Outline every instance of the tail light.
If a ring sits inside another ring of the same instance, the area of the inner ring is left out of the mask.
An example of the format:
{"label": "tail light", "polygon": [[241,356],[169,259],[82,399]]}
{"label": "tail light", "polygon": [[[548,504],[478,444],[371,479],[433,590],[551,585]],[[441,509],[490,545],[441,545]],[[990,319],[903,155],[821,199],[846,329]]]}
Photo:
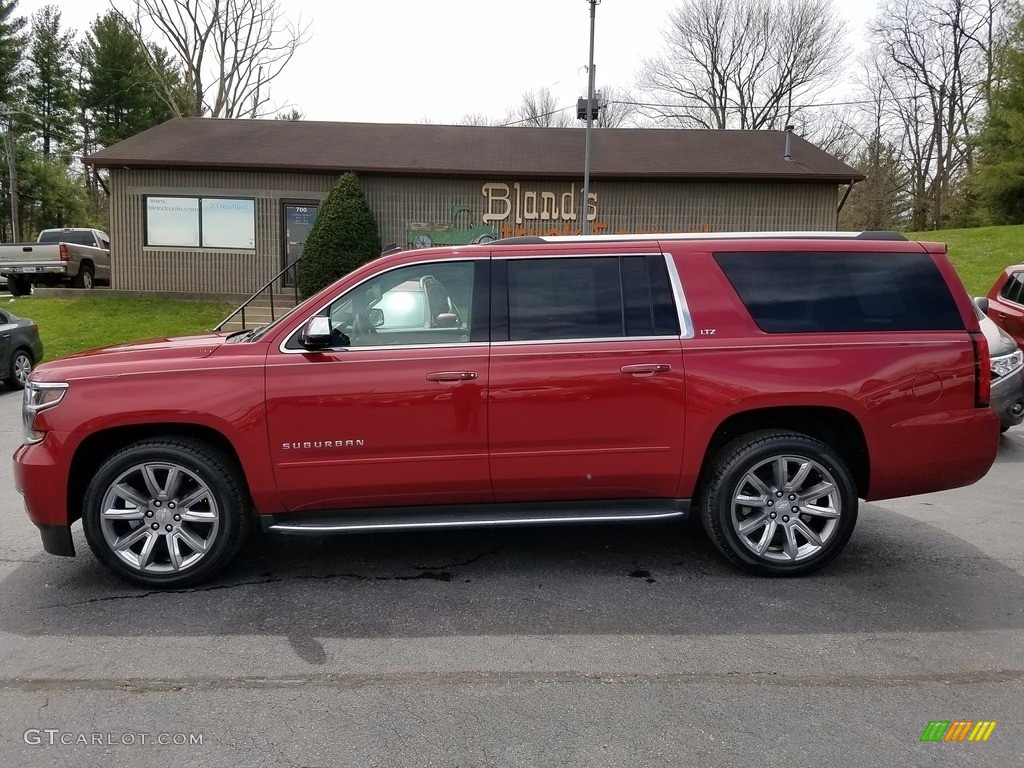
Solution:
{"label": "tail light", "polygon": [[69,261],[70,255],[66,244],[62,242],[59,245],[59,257],[61,261],[65,262]]}
{"label": "tail light", "polygon": [[990,403],[991,387],[991,363],[989,347],[985,338],[981,332],[971,332],[971,336],[974,355],[975,379],[975,395],[976,407],[988,407]]}

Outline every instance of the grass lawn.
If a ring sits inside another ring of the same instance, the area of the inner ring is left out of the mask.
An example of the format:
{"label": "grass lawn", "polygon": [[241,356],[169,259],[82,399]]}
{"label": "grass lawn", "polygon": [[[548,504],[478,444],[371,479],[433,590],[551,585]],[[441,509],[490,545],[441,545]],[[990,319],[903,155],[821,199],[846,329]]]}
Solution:
{"label": "grass lawn", "polygon": [[232,305],[151,298],[87,297],[70,299],[26,297],[12,298],[0,294],[0,305],[16,315],[33,319],[37,323],[44,348],[44,362],[76,352],[122,342],[150,338],[208,332],[234,309]]}
{"label": "grass lawn", "polygon": [[[17,315],[36,320],[45,349],[45,360],[51,360],[76,352],[132,340],[207,332],[231,312],[234,306],[218,303],[191,302],[152,298],[132,298],[93,296],[70,299],[27,297],[9,298],[0,293],[0,305]],[[906,233],[910,239],[945,242],[949,247],[949,257],[972,297],[984,294],[1007,265],[1024,262],[1024,225]]]}
{"label": "grass lawn", "polygon": [[1008,265],[1024,262],[1024,225],[1008,226],[906,233],[906,237],[917,240],[945,242],[949,249],[948,254],[951,262],[957,270],[971,296],[982,296],[986,294],[996,279]]}

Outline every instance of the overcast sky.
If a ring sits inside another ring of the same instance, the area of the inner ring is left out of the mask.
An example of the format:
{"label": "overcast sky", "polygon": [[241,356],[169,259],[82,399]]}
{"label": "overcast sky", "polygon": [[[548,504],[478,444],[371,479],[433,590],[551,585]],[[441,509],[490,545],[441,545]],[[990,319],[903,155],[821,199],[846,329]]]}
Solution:
{"label": "overcast sky", "polygon": [[[295,105],[308,119],[365,122],[417,122],[454,123],[467,113],[482,113],[498,119],[519,102],[521,92],[549,87],[563,106],[574,105],[577,97],[586,95],[589,36],[589,2],[583,0],[279,0],[289,18],[313,22],[311,40],[302,47],[270,91],[275,105]],[[659,51],[668,13],[678,0],[603,0],[596,10],[595,60],[598,84],[632,87],[642,59]],[[93,19],[110,8],[107,0],[57,0],[64,26],[84,32]],[[853,47],[863,39],[864,24],[875,12],[876,0],[835,0],[848,24]],[[18,13],[27,16],[55,0],[19,0]],[[130,0],[117,0],[119,7],[129,9]]]}

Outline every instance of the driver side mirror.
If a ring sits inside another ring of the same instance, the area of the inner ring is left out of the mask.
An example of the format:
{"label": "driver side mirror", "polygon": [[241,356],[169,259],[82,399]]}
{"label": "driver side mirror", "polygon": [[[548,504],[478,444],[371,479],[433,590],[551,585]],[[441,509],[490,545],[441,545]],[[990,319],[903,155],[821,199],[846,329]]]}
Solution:
{"label": "driver side mirror", "polygon": [[310,318],[303,327],[299,339],[299,343],[308,350],[312,351],[323,350],[332,346],[332,342],[330,318],[321,315]]}

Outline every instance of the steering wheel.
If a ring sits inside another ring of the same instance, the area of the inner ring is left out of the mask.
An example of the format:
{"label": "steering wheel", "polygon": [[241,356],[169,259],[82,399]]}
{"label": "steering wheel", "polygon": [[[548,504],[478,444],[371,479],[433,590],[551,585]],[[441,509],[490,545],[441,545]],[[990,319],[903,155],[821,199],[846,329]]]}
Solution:
{"label": "steering wheel", "polygon": [[352,328],[354,336],[358,338],[366,336],[373,336],[377,334],[376,330],[369,322],[367,311],[361,311],[354,314],[352,322]]}

